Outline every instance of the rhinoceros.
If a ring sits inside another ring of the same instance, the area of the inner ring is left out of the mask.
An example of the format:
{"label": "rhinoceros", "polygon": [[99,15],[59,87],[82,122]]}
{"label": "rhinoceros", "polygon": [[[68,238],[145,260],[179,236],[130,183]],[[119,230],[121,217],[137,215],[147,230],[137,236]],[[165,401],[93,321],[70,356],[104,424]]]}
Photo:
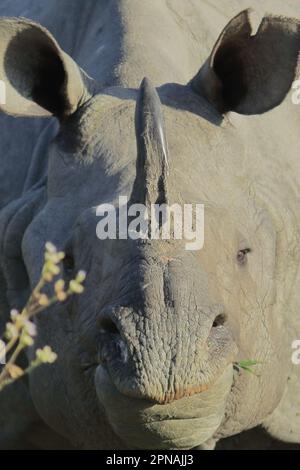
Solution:
{"label": "rhinoceros", "polygon": [[[292,363],[292,342],[299,338],[300,184],[300,109],[293,102],[291,92],[297,73],[300,44],[300,6],[293,1],[200,0],[48,0],[2,1],[0,9],[0,78],[5,85],[6,99],[1,105],[0,233],[1,323],[3,328],[12,308],[22,308],[41,274],[45,244],[48,240],[66,253],[61,269],[66,282],[80,269],[87,271],[84,293],[47,309],[36,317],[37,333],[34,348],[49,344],[59,357],[53,365],[42,365],[29,376],[4,389],[0,396],[0,448],[23,446],[24,439],[41,448],[68,447],[87,449],[213,449],[218,441],[261,425],[272,436],[286,442],[300,443],[300,367]],[[102,204],[117,206],[120,195],[135,203],[203,204],[205,209],[205,240],[202,250],[187,250],[183,239],[99,239],[96,234],[98,206]],[[236,366],[244,360],[258,361],[253,375]],[[31,347],[24,364],[35,355]]]}

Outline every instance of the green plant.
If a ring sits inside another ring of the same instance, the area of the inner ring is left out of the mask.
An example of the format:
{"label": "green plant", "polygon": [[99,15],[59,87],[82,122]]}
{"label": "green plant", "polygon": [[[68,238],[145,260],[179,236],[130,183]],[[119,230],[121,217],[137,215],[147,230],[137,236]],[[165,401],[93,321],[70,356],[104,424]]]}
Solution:
{"label": "green plant", "polygon": [[[54,245],[48,242],[45,247],[44,264],[40,280],[34,289],[26,305],[20,313],[16,310],[12,310],[10,316],[10,320],[6,325],[4,336],[2,339],[8,360],[0,374],[0,391],[6,386],[15,380],[27,374],[40,365],[44,363],[53,363],[57,358],[56,353],[48,346],[36,350],[36,355],[34,360],[24,370],[17,364],[17,360],[22,351],[27,347],[33,345],[36,332],[36,327],[32,319],[39,313],[55,303],[64,301],[73,294],[81,294],[84,289],[83,285],[86,275],[83,271],[79,271],[76,277],[66,286],[64,280],[58,278],[60,271],[60,265],[65,256],[64,252],[58,252]],[[53,284],[53,294],[50,298],[43,290],[47,284]]]}
{"label": "green plant", "polygon": [[242,360],[238,362],[236,362],[234,363],[234,367],[238,370],[242,369],[252,374],[257,375],[252,369],[252,367],[257,365],[262,364],[262,362],[255,360]]}

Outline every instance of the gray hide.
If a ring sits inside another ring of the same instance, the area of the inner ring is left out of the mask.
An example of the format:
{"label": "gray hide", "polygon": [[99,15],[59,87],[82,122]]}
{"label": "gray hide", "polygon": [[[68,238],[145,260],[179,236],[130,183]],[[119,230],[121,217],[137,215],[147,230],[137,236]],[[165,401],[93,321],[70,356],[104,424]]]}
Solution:
{"label": "gray hide", "polygon": [[[300,367],[291,365],[292,341],[299,338],[299,225],[300,179],[299,142],[300,109],[293,105],[289,91],[295,79],[300,45],[300,8],[294,1],[198,0],[23,0],[0,2],[0,24],[0,78],[7,84],[7,101],[0,116],[1,150],[0,182],[0,320],[3,328],[12,307],[21,308],[40,276],[45,242],[50,241],[68,253],[62,273],[68,281],[79,268],[88,271],[84,295],[50,308],[38,316],[36,347],[48,344],[59,354],[56,364],[40,367],[26,381],[20,381],[0,394],[0,448],[33,445],[39,447],[73,447],[86,449],[149,448],[173,449],[214,448],[216,441],[262,424],[270,434],[286,442],[300,442]],[[101,203],[117,204],[119,195],[127,196],[131,202],[205,203],[205,243],[202,251],[186,251],[184,241],[98,240],[96,208]],[[257,375],[234,371],[233,364],[243,359],[258,359]],[[244,9],[255,6],[256,14]]]}

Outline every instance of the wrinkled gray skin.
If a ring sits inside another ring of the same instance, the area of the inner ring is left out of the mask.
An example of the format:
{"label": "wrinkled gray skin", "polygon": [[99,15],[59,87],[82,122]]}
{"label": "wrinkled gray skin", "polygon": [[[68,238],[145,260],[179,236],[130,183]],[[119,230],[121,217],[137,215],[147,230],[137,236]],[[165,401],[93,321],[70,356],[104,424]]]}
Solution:
{"label": "wrinkled gray skin", "polygon": [[[287,95],[295,77],[300,41],[299,25],[300,9],[291,1],[247,1],[125,0],[1,1],[1,16],[26,16],[47,27],[60,46],[47,31],[27,21],[1,20],[0,25],[0,78],[7,82],[7,103],[0,118],[1,146],[0,187],[1,322],[5,324],[10,307],[21,307],[40,276],[45,242],[49,240],[69,254],[62,270],[67,280],[80,268],[88,272],[84,294],[41,314],[37,319],[38,335],[35,346],[49,344],[58,354],[57,363],[37,369],[26,382],[9,387],[0,397],[0,447],[19,446],[24,436],[40,447],[176,449],[213,448],[216,441],[263,423],[271,434],[285,441],[300,442],[299,370],[291,364],[291,343],[299,334],[296,317],[299,311],[299,174],[299,110]],[[199,253],[184,250],[184,241],[100,241],[96,236],[96,206],[104,202],[116,203],[119,195],[131,196],[137,175],[137,147],[134,118],[139,86],[146,75],[156,87],[162,104],[169,150],[170,173],[167,179],[169,203],[205,203],[205,245]],[[235,360],[259,358],[258,375],[232,372]],[[258,18],[244,12],[229,25],[215,48],[216,40],[227,23],[250,3],[258,9]],[[289,19],[268,16],[262,23],[263,8],[272,13],[286,15]],[[244,263],[237,262],[238,251],[251,248]],[[94,79],[90,78],[62,52],[61,47]],[[54,119],[41,119],[52,114]]]}

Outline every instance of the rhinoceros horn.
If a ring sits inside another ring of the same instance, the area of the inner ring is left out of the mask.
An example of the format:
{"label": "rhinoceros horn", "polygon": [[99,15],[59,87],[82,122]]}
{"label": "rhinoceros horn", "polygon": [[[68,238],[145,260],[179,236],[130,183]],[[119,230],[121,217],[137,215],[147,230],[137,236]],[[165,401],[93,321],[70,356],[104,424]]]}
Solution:
{"label": "rhinoceros horn", "polygon": [[147,207],[151,204],[160,204],[167,203],[167,178],[169,169],[167,140],[161,102],[157,92],[148,79],[144,77],[139,90],[136,106],[135,119],[135,123],[137,147],[136,177],[131,197],[131,203],[138,203],[143,204]]}

